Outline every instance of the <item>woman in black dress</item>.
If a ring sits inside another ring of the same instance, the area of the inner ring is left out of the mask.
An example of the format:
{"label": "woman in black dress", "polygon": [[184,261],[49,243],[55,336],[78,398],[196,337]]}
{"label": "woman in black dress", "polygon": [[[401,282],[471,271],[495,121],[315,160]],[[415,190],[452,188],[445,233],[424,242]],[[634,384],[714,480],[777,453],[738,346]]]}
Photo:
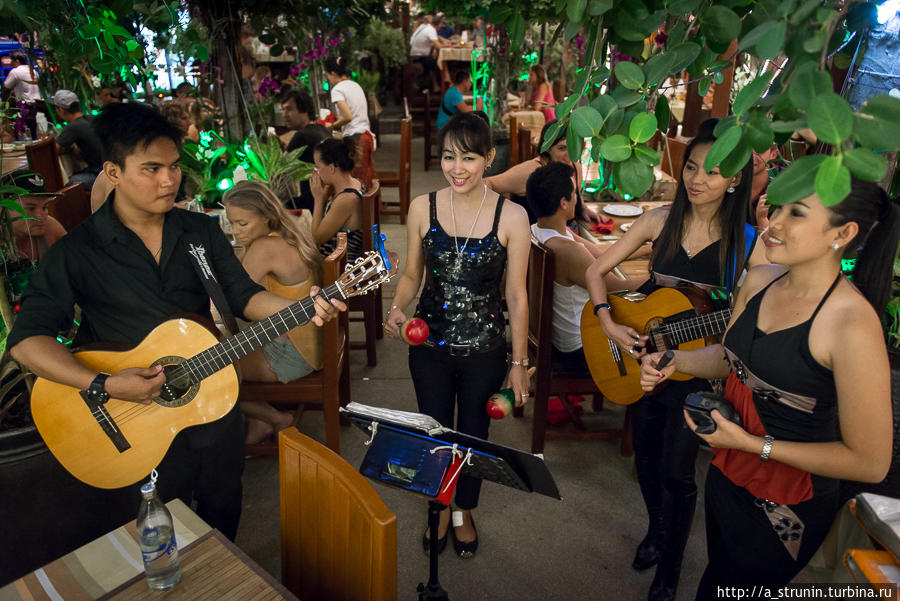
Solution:
{"label": "woman in black dress", "polygon": [[[712,411],[718,429],[702,438],[714,448],[715,457],[707,478],[705,496],[709,562],[697,593],[697,599],[715,599],[718,586],[753,585],[782,586],[801,570],[824,539],[839,508],[839,478],[877,483],[885,476],[891,461],[892,429],[889,367],[880,319],[887,300],[898,239],[898,211],[876,184],[854,180],[848,198],[826,209],[815,195],[775,210],[762,237],[770,263],[750,271],[738,297],[723,343],[695,351],[677,352],[670,366],[656,371],[657,353],[643,358],[642,385],[648,391],[675,370],[705,378],[728,378],[724,396],[734,405],[744,424],[740,427]],[[852,283],[841,272],[841,261],[859,250]],[[690,429],[696,424],[685,414]]]}
{"label": "woman in black dress", "polygon": [[[423,345],[410,347],[409,364],[420,411],[437,419],[441,424],[480,438],[487,438],[490,419],[484,407],[491,394],[498,391],[505,380],[513,389],[518,406],[525,403],[529,392],[527,346],[528,314],[525,282],[530,246],[530,231],[525,210],[488,190],[482,174],[495,156],[488,122],[476,113],[458,113],[440,131],[441,166],[449,187],[415,198],[409,207],[407,262],[384,325],[387,335],[398,338],[400,325],[406,320],[405,310],[418,291],[424,275],[425,283],[415,314],[426,321],[431,333]],[[454,545],[459,557],[472,557],[479,541],[471,514],[478,502],[481,480],[461,475],[455,492]],[[508,309],[513,353],[508,366],[501,292],[505,272],[504,298]],[[444,549],[451,516],[446,510],[441,513],[439,548]]]}
{"label": "woman in black dress", "polygon": [[[610,313],[603,276],[647,242],[652,242],[651,278],[639,291],[649,293],[658,288],[690,284],[712,292],[729,294],[746,266],[760,261],[761,248],[751,255],[755,237],[755,230],[745,223],[751,183],[752,165],[749,161],[740,172],[727,179],[720,174],[718,166],[709,171],[704,168],[704,161],[715,139],[713,132],[717,120],[709,120],[700,125],[698,134],[686,149],[684,167],[672,205],[649,211],[640,217],[621,239],[614,244],[590,266],[587,272],[588,287],[596,314],[607,336],[636,361],[643,355],[647,337],[631,328],[616,323]],[[673,383],[658,394],[646,396],[632,406],[635,461],[639,483],[649,518],[648,533],[638,547],[631,566],[638,571],[658,564],[648,597],[652,601],[675,599],[683,555],[692,524],[697,494],[694,472],[699,441],[686,426],[682,417],[681,407],[686,394],[710,387],[706,381],[696,379]]]}

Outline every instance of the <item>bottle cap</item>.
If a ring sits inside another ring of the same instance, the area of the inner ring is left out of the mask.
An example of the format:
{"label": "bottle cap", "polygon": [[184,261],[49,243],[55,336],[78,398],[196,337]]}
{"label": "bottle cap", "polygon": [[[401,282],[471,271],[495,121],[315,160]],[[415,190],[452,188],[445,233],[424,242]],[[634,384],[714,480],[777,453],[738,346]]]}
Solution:
{"label": "bottle cap", "polygon": [[149,481],[142,485],[140,490],[143,496],[146,497],[152,496],[155,492],[155,482]]}

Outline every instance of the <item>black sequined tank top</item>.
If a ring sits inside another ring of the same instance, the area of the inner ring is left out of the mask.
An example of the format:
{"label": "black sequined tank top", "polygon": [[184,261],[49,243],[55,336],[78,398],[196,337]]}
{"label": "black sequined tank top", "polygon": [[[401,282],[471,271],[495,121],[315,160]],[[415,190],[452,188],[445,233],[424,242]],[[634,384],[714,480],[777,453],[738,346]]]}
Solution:
{"label": "black sequined tank top", "polygon": [[464,238],[448,235],[437,220],[436,191],[429,194],[430,226],[422,241],[425,258],[425,283],[415,315],[428,322],[430,331],[429,340],[436,345],[483,345],[504,335],[505,323],[501,303],[501,283],[507,260],[507,249],[498,241],[497,230],[504,200],[501,196],[497,202],[491,231],[484,238]]}

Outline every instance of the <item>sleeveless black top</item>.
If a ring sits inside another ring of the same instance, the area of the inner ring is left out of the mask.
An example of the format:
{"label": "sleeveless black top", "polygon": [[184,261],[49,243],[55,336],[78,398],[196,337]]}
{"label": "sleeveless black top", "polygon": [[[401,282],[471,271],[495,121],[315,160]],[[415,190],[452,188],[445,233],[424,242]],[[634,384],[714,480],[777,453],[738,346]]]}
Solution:
{"label": "sleeveless black top", "polygon": [[720,274],[718,257],[720,240],[716,240],[690,258],[681,246],[673,258],[668,261],[661,257],[657,259],[651,267],[650,280],[641,286],[639,291],[646,294],[663,287],[674,287],[681,284],[692,284],[706,288],[720,288]]}
{"label": "sleeveless black top", "polygon": [[820,309],[842,278],[839,274],[808,320],[793,327],[766,333],[757,327],[760,305],[766,291],[780,276],[749,300],[745,309],[728,331],[723,345],[736,376],[753,391],[754,406],[767,432],[777,440],[809,442],[829,442],[840,440],[837,406],[837,394],[833,373],[815,360],[809,351],[808,340],[811,326]]}
{"label": "sleeveless black top", "polygon": [[[363,251],[363,238],[361,229],[352,230],[342,226],[338,231],[346,233],[347,237],[347,257],[348,263],[354,261],[362,255]],[[319,250],[322,255],[326,257],[332,253],[337,245],[337,234],[332,239],[325,242],[319,246]],[[363,198],[363,192],[354,188],[345,188],[334,195],[325,208],[325,214],[329,211],[335,199],[339,194],[348,193],[355,194],[361,201]]]}
{"label": "sleeveless black top", "polygon": [[502,311],[500,287],[507,260],[507,250],[498,239],[497,230],[504,200],[501,196],[497,202],[491,231],[483,238],[456,238],[446,233],[437,218],[435,191],[429,195],[430,227],[423,239],[423,248],[425,256],[425,283],[415,315],[429,323],[429,340],[437,346],[448,344],[461,345],[482,345],[504,335],[505,323]]}

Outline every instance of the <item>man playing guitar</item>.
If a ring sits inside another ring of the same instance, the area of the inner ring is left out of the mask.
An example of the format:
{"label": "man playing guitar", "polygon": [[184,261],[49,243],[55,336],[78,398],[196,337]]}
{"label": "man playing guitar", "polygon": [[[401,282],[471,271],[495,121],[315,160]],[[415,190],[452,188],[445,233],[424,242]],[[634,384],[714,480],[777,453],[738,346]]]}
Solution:
{"label": "man playing guitar", "polygon": [[[81,364],[57,339],[58,332],[70,329],[76,303],[83,314],[74,346],[99,341],[135,346],[155,327],[176,313],[193,313],[210,318],[210,299],[188,255],[188,243],[201,252],[214,273],[233,312],[249,321],[261,320],[295,302],[269,293],[250,279],[214,219],[173,207],[182,178],[178,157],[182,133],[151,107],[136,103],[107,105],[94,123],[104,149],[103,171],[115,188],[101,208],[49,250],[32,278],[7,344],[13,356],[40,377],[81,390],[105,403],[104,395],[146,406],[158,395],[167,378],[160,367],[132,367],[107,375]],[[222,418],[178,433],[161,463],[158,488],[165,501],[177,496],[189,504],[195,498],[199,516],[233,540],[241,513],[241,476],[244,462],[243,427],[237,405]],[[345,304],[316,297],[314,322],[320,326]],[[134,498],[129,514],[138,506],[137,486],[133,486]]]}

